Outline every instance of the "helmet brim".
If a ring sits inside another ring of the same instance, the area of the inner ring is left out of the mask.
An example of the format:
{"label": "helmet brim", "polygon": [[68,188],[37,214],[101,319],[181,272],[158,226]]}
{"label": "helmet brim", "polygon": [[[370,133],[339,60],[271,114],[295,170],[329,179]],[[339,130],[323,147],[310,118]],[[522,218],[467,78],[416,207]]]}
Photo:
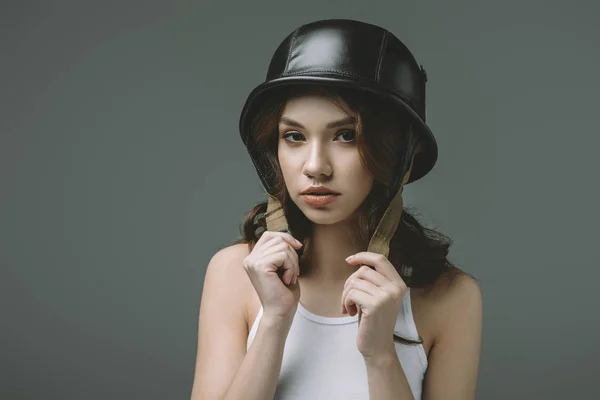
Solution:
{"label": "helmet brim", "polygon": [[[366,91],[390,100],[407,112],[421,141],[421,149],[415,156],[412,171],[407,184],[420,179],[432,170],[437,161],[438,155],[438,149],[437,142],[432,132],[422,117],[410,106],[408,97],[403,94],[375,82],[359,82],[334,75],[325,77],[322,72],[317,76],[288,76],[277,78],[261,84],[254,88],[248,97],[243,107],[239,121],[239,127],[241,138],[247,148],[250,134],[250,119],[260,108],[263,103],[262,99],[275,89],[287,86],[306,84],[330,86],[349,88]],[[270,192],[270,184],[261,174],[261,178],[266,189]],[[250,152],[251,158],[255,156]]]}

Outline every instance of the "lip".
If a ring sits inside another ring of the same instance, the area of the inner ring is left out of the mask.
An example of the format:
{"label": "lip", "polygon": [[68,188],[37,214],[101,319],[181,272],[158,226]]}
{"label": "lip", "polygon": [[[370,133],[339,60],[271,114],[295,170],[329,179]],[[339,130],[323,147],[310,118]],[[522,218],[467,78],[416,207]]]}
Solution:
{"label": "lip", "polygon": [[300,193],[302,194],[300,195],[305,195],[315,193],[320,193],[318,194],[324,193],[336,195],[338,195],[341,193],[337,192],[336,192],[325,186],[311,186]]}
{"label": "lip", "polygon": [[339,195],[335,194],[317,195],[303,194],[302,197],[307,204],[313,206],[323,206],[328,205],[335,201]]}

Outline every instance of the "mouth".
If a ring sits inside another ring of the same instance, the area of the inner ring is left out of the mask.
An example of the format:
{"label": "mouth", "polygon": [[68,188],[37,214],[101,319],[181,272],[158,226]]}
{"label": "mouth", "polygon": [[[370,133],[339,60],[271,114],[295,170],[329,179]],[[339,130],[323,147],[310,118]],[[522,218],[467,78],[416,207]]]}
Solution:
{"label": "mouth", "polygon": [[306,193],[301,196],[307,204],[313,206],[324,206],[329,204],[335,201],[339,195],[334,193]]}

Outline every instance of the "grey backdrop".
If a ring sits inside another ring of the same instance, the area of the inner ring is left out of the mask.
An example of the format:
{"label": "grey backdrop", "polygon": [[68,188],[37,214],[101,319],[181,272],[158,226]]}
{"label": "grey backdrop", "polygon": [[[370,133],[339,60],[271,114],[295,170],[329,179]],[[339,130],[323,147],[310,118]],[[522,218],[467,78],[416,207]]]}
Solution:
{"label": "grey backdrop", "polygon": [[454,240],[450,258],[479,279],[484,294],[484,329],[477,399],[600,399],[598,359],[600,328],[597,308],[598,262],[598,125],[599,51],[598,4],[591,1],[349,1],[343,2],[299,1],[137,1],[2,1],[0,16],[0,259],[1,265],[0,398],[8,399],[188,399],[190,394],[196,354],[197,318],[206,264],[213,254],[236,238],[244,213],[264,197],[261,186],[237,132],[237,120],[245,97],[264,77],[270,55],[282,38],[300,24],[323,18],[350,17],[382,25],[402,39],[428,71],[428,121],[440,144],[440,160],[430,175],[405,189],[406,204],[417,208],[424,223],[441,230]]}

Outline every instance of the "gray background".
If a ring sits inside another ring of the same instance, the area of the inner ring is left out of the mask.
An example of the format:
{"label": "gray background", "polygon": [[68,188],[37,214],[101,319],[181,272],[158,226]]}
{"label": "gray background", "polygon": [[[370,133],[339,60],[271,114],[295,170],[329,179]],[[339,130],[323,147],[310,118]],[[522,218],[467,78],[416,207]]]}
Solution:
{"label": "gray background", "polygon": [[598,4],[591,1],[351,1],[341,2],[235,1],[139,1],[2,1],[0,16],[0,297],[1,316],[0,397],[6,399],[189,399],[196,354],[197,317],[206,264],[213,254],[236,238],[244,213],[264,198],[261,185],[238,135],[237,120],[247,93],[263,79],[271,53],[283,37],[300,24],[322,18],[355,18],[385,26],[405,42],[428,72],[428,122],[440,142],[440,160],[430,175],[406,188],[406,204],[417,209],[424,223],[449,235],[454,241],[450,258],[479,279],[484,294],[484,329],[477,399],[599,399],[598,366],[600,329],[595,290],[598,280],[598,193],[597,182],[599,51]]}

